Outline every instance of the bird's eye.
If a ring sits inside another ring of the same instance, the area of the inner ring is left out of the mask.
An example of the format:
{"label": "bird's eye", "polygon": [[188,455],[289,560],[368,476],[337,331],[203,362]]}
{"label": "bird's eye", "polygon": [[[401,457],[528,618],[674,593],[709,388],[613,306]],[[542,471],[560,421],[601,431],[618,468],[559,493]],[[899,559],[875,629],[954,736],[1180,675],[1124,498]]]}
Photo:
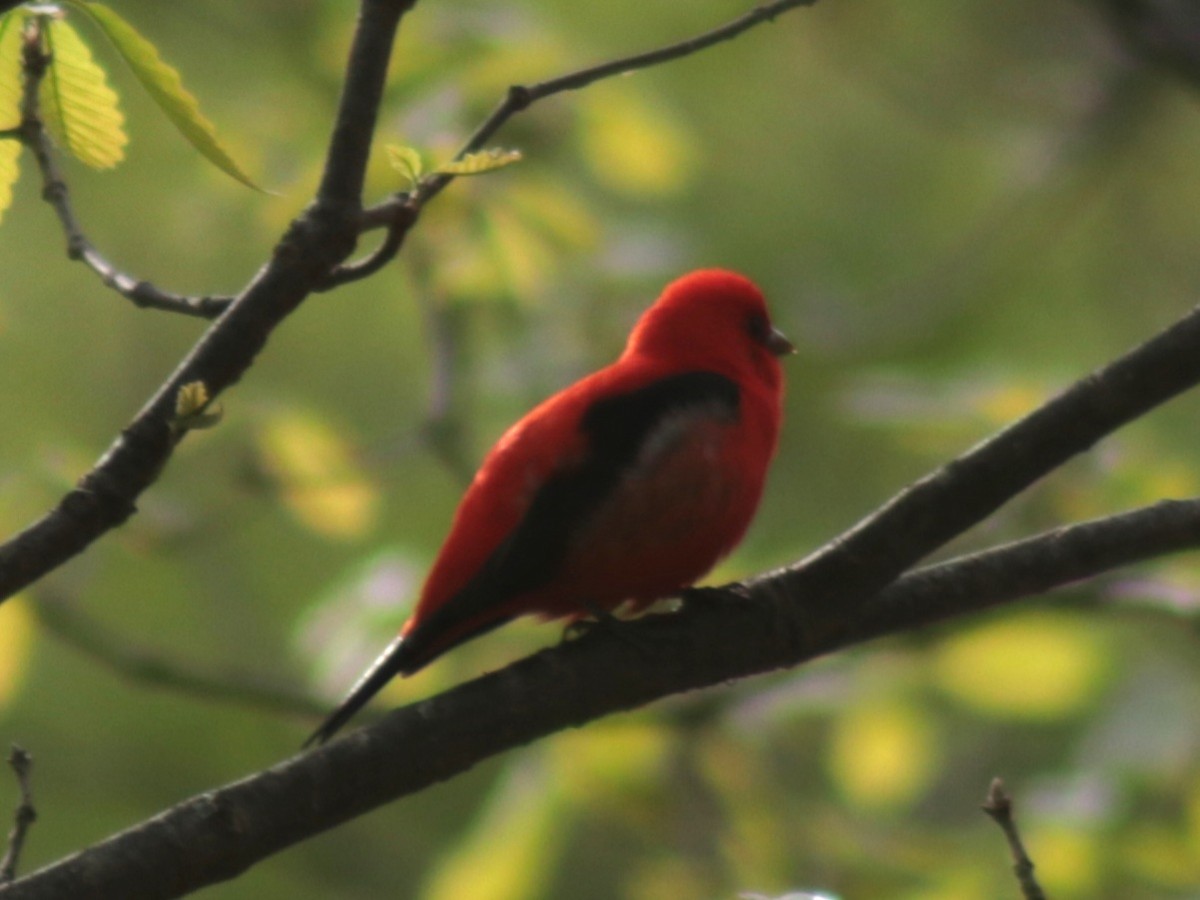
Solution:
{"label": "bird's eye", "polygon": [[748,316],[746,324],[747,331],[753,340],[761,344],[766,344],[770,336],[771,328],[766,316],[760,313],[753,313]]}

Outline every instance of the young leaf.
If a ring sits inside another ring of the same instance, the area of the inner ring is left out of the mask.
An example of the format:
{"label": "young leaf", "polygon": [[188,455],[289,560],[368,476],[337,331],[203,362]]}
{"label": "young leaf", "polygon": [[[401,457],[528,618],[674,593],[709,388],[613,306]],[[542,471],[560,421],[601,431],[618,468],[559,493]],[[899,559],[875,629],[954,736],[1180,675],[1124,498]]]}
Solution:
{"label": "young leaf", "polygon": [[177,431],[198,430],[213,427],[222,419],[223,411],[219,405],[211,410],[207,409],[211,401],[204,381],[194,381],[181,386],[176,396],[175,415],[171,424]]}
{"label": "young leaf", "polygon": [[21,148],[20,142],[13,138],[0,138],[0,221],[12,201],[12,186],[19,175],[18,158]]}
{"label": "young leaf", "polygon": [[107,36],[154,101],[185,138],[207,160],[238,181],[257,190],[261,190],[231,156],[217,138],[215,127],[200,111],[198,101],[183,85],[178,71],[161,59],[156,47],[115,12],[103,4],[89,0],[67,0],[71,6],[86,13]]}
{"label": "young leaf", "polygon": [[[20,124],[21,76],[20,48],[22,16],[15,10],[0,16],[0,130],[15,128]],[[0,220],[12,201],[12,187],[19,174],[18,159],[21,148],[20,141],[14,138],[0,138]]]}
{"label": "young leaf", "polygon": [[53,60],[41,84],[39,99],[46,124],[68,151],[85,164],[97,169],[112,168],[124,158],[124,147],[128,140],[123,128],[124,118],[118,107],[118,96],[108,84],[105,72],[94,61],[89,49],[70,24],[61,20],[46,20],[45,38]]}
{"label": "young leaf", "polygon": [[21,82],[21,31],[24,18],[20,11],[14,10],[0,16],[0,130],[15,128],[20,124],[21,114],[20,108],[22,91]]}
{"label": "young leaf", "polygon": [[506,150],[499,148],[491,148],[474,153],[470,153],[459,159],[440,165],[436,173],[464,176],[481,174],[505,167],[521,160],[523,156],[519,150]]}
{"label": "young leaf", "polygon": [[386,146],[386,152],[389,164],[407,180],[411,186],[416,186],[423,173],[423,162],[420,154],[415,148],[395,144]]}

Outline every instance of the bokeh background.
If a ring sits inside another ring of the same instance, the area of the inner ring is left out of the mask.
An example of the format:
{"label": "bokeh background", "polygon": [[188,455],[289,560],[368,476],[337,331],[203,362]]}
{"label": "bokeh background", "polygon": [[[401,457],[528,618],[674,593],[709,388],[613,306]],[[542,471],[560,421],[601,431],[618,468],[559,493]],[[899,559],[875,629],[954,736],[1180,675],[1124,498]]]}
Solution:
{"label": "bokeh background", "polygon": [[[787,429],[762,511],[745,544],[712,578],[731,579],[797,560],[922,474],[1185,312],[1200,295],[1200,104],[1195,84],[1129,50],[1106,13],[1140,3],[823,0],[705,54],[539,103],[496,139],[526,153],[519,165],[453,186],[429,211],[400,261],[368,281],[311,299],[278,331],[247,377],[224,397],[224,422],[188,438],[130,523],[0,610],[0,744],[18,742],[34,755],[38,819],[22,863],[26,872],[186,798],[285,758],[405,617],[471,468],[506,424],[543,396],[615,356],[633,319],[669,278],[689,268],[721,264],[754,276],[801,352],[790,361]],[[950,625],[876,643],[803,668],[668,701],[541,742],[283,853],[204,895],[216,898],[701,898],[818,890],[836,898],[994,898],[1018,895],[1001,834],[978,809],[993,775],[1007,779],[1043,884],[1056,899],[1200,897],[1200,568],[1188,555]],[[252,193],[197,159],[93,33],[93,44],[121,94],[132,139],[125,165],[104,174],[65,164],[80,216],[90,237],[126,270],[175,292],[232,293],[252,275],[315,184],[355,4],[330,0],[219,0],[182,4],[112,0],[177,66],[234,153],[274,195]],[[29,168],[0,229],[0,525],[9,533],[39,515],[92,463],[202,332],[203,322],[134,308],[73,263]],[[694,34],[745,11],[741,2],[424,2],[404,21],[379,136],[443,160],[513,82],[527,82]],[[959,551],[1198,489],[1199,401],[1184,396],[1055,474],[955,545]],[[559,639],[557,627],[517,624],[469,645],[383,695],[391,705],[426,696]],[[375,200],[401,185],[380,151],[370,189]],[[15,784],[0,772],[0,814],[16,802]]]}

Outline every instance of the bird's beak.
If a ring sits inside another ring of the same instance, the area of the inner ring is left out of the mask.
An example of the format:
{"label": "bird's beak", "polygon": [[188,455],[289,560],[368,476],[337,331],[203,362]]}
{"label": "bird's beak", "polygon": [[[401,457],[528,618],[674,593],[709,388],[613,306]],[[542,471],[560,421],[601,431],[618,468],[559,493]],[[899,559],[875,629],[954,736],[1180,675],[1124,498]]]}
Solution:
{"label": "bird's beak", "polygon": [[795,346],[792,343],[781,331],[776,328],[772,328],[769,333],[766,340],[765,345],[769,351],[775,355],[780,357],[797,353]]}

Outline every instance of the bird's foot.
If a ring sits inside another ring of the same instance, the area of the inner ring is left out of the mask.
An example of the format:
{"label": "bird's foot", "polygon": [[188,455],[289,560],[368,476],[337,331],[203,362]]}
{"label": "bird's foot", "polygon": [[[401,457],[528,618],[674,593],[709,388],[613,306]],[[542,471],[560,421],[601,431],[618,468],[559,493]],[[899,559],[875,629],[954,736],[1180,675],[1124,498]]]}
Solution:
{"label": "bird's foot", "polygon": [[709,604],[731,603],[740,605],[754,602],[747,587],[738,581],[727,585],[717,586],[689,587],[680,592],[680,598],[684,603]]}
{"label": "bird's foot", "polygon": [[581,604],[587,612],[587,617],[573,620],[564,627],[562,639],[564,642],[578,639],[595,631],[601,631],[609,633],[641,652],[648,653],[653,650],[648,643],[631,633],[630,622],[620,619],[611,612],[591,604]]}

